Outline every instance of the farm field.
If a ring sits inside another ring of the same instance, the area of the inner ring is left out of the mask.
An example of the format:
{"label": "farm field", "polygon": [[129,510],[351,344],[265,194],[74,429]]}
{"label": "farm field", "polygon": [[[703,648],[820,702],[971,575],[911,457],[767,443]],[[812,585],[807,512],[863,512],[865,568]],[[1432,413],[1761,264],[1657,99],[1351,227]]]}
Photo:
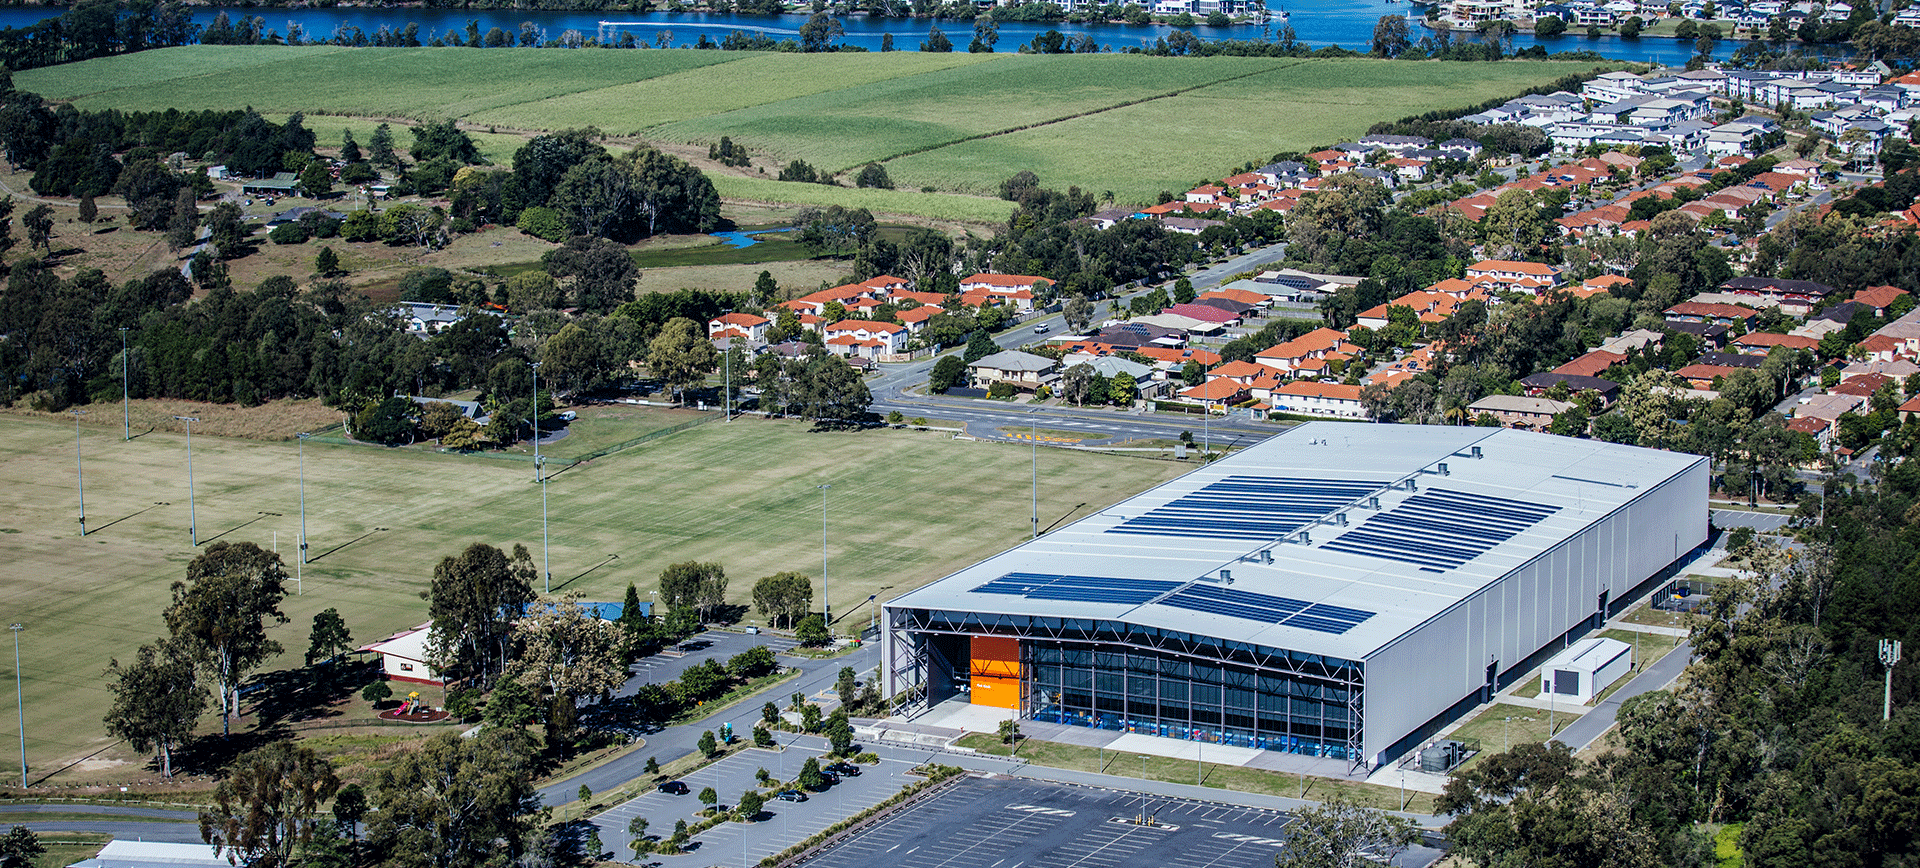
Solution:
{"label": "farm field", "polygon": [[[894,53],[812,55],[681,50],[423,49],[274,48],[202,46],[157,51],[19,73],[17,86],[86,107],[137,110],[253,106],[265,113],[304,112],[329,145],[347,125],[365,142],[361,118],[455,118],[496,139],[482,145],[499,164],[510,154],[514,134],[591,125],[614,134],[696,149],[727,135],[748,147],[756,159],[748,171],[713,170],[723,197],[792,204],[850,204],[934,218],[995,222],[1006,212],[960,198],[917,191],[989,195],[1004,178],[1029,169],[1050,185],[1113,192],[1120,202],[1143,202],[1245,163],[1361,135],[1372,123],[1511,95],[1594,65],[1572,62],[1439,63],[1349,59]],[[882,160],[899,191],[858,191],[772,181],[773,168],[797,158],[834,173]]]}
{"label": "farm field", "polygon": [[[746,603],[756,578],[788,568],[818,576],[824,482],[831,585],[837,610],[855,616],[869,593],[885,600],[1020,541],[1027,529],[1028,451],[915,431],[815,432],[804,423],[747,418],[707,424],[555,473],[548,484],[553,588],[598,600],[618,600],[629,582],[652,588],[665,564],[685,560],[719,561],[729,573],[729,599]],[[105,737],[100,721],[109,701],[101,674],[110,661],[165,633],[160,611],[196,549],[189,543],[185,437],[168,426],[122,441],[117,408],[98,404],[80,426],[90,535],[76,535],[73,423],[16,413],[0,416],[0,469],[11,482],[0,491],[0,603],[21,624],[28,757],[35,781],[53,773],[55,783],[125,778],[141,760]],[[528,462],[314,441],[305,446],[306,505],[313,562],[299,570],[305,592],[282,605],[290,623],[270,631],[287,649],[272,667],[298,665],[314,613],[338,607],[359,644],[425,621],[424,592],[436,563],[476,540],[541,555],[540,497]],[[295,443],[221,438],[201,428],[193,439],[194,504],[202,542],[245,540],[279,548],[294,574],[299,530],[300,465]],[[1186,470],[1177,463],[1047,449],[1040,456],[1042,517],[1082,516]],[[685,418],[685,412],[616,406],[590,409],[597,417],[581,442],[619,442],[623,422],[635,436]],[[332,413],[276,404],[264,409],[298,430]],[[262,437],[275,435],[236,417],[224,424]],[[164,411],[196,412],[182,403]]]}

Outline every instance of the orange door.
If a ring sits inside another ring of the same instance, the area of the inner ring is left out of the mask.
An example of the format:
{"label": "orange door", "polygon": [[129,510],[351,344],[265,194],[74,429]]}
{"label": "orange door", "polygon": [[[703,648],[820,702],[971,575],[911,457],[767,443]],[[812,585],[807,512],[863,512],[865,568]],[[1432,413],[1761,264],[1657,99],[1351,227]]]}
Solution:
{"label": "orange door", "polygon": [[1017,639],[1008,637],[974,636],[971,641],[970,687],[972,704],[1004,708],[1015,708],[1019,707],[1020,685],[1019,644]]}

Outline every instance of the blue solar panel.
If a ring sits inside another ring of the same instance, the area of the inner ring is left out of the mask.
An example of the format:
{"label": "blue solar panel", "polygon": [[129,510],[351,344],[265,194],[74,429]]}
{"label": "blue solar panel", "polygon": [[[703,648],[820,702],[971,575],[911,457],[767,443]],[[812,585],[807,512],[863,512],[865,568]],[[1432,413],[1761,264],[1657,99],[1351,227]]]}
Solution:
{"label": "blue solar panel", "polygon": [[1413,496],[1388,511],[1374,515],[1356,529],[1322,545],[1321,548],[1419,565],[1423,571],[1439,572],[1461,566],[1495,546],[1519,534],[1558,511],[1559,507],[1438,488]]}
{"label": "blue solar panel", "polygon": [[1161,605],[1260,622],[1278,624],[1334,634],[1342,634],[1373,616],[1372,612],[1208,585],[1194,584],[1156,602]]}
{"label": "blue solar panel", "polygon": [[1172,581],[1103,577],[1072,576],[1015,572],[1008,574],[973,588],[973,592],[1013,595],[1029,599],[1138,605],[1145,603],[1178,587],[1182,582]]}
{"label": "blue solar panel", "polygon": [[1378,489],[1375,483],[1330,479],[1265,477],[1238,475],[1216,481],[1109,529],[1107,533],[1264,541],[1277,539]]}

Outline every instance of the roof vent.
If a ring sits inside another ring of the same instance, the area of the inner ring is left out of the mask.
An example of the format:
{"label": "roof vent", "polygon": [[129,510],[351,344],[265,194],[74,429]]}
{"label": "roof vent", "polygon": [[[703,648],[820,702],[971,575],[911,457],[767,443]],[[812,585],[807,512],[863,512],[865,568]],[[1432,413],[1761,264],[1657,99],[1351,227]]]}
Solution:
{"label": "roof vent", "polygon": [[1299,540],[1301,544],[1308,545],[1312,544],[1309,532],[1303,530],[1299,534]]}
{"label": "roof vent", "polygon": [[1376,496],[1370,496],[1367,501],[1367,507],[1371,509],[1377,510],[1381,508],[1379,496],[1375,495]]}
{"label": "roof vent", "polygon": [[1441,476],[1450,476],[1448,464],[1443,462],[1437,464],[1437,471]]}
{"label": "roof vent", "polygon": [[1405,490],[1411,492],[1417,490],[1417,480],[1414,478],[1409,478],[1405,480]]}
{"label": "roof vent", "polygon": [[1471,458],[1479,459],[1483,458],[1482,447],[1477,445],[1473,445],[1470,449]]}
{"label": "roof vent", "polygon": [[1264,549],[1259,552],[1259,559],[1262,564],[1272,564],[1274,561],[1272,549]]}
{"label": "roof vent", "polygon": [[1348,525],[1348,517],[1346,513],[1342,512],[1336,514],[1336,520],[1338,525],[1344,527]]}
{"label": "roof vent", "polygon": [[1223,569],[1220,572],[1220,580],[1224,583],[1229,585],[1233,583],[1233,579],[1229,570]]}

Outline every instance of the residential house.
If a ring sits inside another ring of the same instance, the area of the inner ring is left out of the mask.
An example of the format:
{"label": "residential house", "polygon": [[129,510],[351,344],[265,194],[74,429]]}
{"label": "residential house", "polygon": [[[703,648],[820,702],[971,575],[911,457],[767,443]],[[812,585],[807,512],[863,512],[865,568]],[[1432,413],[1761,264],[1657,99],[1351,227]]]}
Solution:
{"label": "residential house", "polygon": [[1836,291],[1833,287],[1813,281],[1750,276],[1732,278],[1720,286],[1722,291],[1755,298],[1765,303],[1778,305],[1783,312],[1803,316],[1815,305],[1819,304]]}
{"label": "residential house", "polygon": [[825,327],[823,334],[825,345],[829,351],[837,355],[876,360],[904,352],[908,333],[906,327],[898,324],[868,320],[849,319],[834,323]]}
{"label": "residential house", "polygon": [[1476,418],[1483,413],[1493,415],[1506,427],[1530,430],[1544,430],[1551,424],[1553,417],[1579,405],[1569,401],[1562,401],[1539,397],[1499,395],[1488,395],[1470,404],[1467,409],[1471,417]]}
{"label": "residential house", "polygon": [[1229,378],[1213,378],[1199,385],[1180,390],[1178,396],[1183,400],[1201,405],[1210,411],[1222,411],[1247,399],[1250,392],[1249,386]]}
{"label": "residential house", "polygon": [[921,305],[921,306],[896,312],[896,318],[906,329],[909,335],[917,334],[924,329],[931,318],[945,312],[944,308],[934,305]]}
{"label": "residential house", "polygon": [[1664,317],[1669,324],[1679,322],[1712,323],[1730,327],[1736,325],[1744,329],[1752,329],[1758,311],[1736,305],[1694,302],[1682,302],[1664,310]]}
{"label": "residential house", "polygon": [[1268,400],[1274,412],[1341,418],[1360,419],[1367,417],[1360,399],[1362,386],[1297,380],[1272,389]]}
{"label": "residential house", "polygon": [[1795,350],[1817,351],[1820,341],[1816,338],[1787,334],[1778,334],[1766,332],[1752,332],[1736,338],[1732,342],[1735,352],[1749,355],[1766,356],[1774,346],[1783,346]]}
{"label": "residential house", "polygon": [[1560,281],[1560,268],[1540,263],[1503,260],[1484,260],[1467,267],[1466,276],[1470,281],[1495,283],[1502,289],[1534,294],[1559,285]]}
{"label": "residential house", "polygon": [[1829,451],[1832,447],[1833,420],[1807,416],[1809,417],[1797,417],[1788,421],[1786,426],[1789,430],[1809,435],[1814,438],[1818,448],[1823,452]]}
{"label": "residential house", "polygon": [[1626,355],[1600,350],[1593,350],[1553,369],[1552,373],[1576,376],[1597,378],[1602,373],[1615,365],[1626,361]]}
{"label": "residential house", "polygon": [[1310,332],[1257,353],[1253,361],[1285,374],[1292,374],[1308,360],[1321,359],[1332,353],[1353,354],[1361,351],[1359,347],[1348,342],[1345,333],[1322,326]]}
{"label": "residential house", "polygon": [[986,389],[997,383],[1009,383],[1024,391],[1032,391],[1040,387],[1055,371],[1058,365],[1051,359],[1015,350],[1005,350],[982,358],[968,365],[970,382],[977,388]]}
{"label": "residential house", "polygon": [[1854,412],[1866,405],[1866,396],[1862,395],[1834,393],[1814,395],[1802,398],[1792,411],[1794,418],[1816,418],[1832,421],[1847,413]]}
{"label": "residential house", "polygon": [[1619,384],[1601,378],[1549,372],[1531,374],[1518,382],[1528,396],[1537,397],[1543,396],[1558,386],[1565,385],[1571,394],[1592,391],[1601,398],[1603,407],[1609,406],[1618,398],[1621,388]]}
{"label": "residential house", "polygon": [[1751,369],[1743,367],[1712,364],[1697,363],[1685,366],[1673,372],[1675,376],[1688,382],[1695,389],[1717,389],[1721,380],[1738,372]]}
{"label": "residential house", "polygon": [[1871,308],[1875,316],[1885,317],[1895,301],[1908,295],[1907,291],[1891,286],[1884,285],[1865,288],[1855,292],[1851,300]]}
{"label": "residential house", "polygon": [[764,342],[772,320],[762,316],[740,312],[731,312],[712,319],[708,322],[710,340],[737,336],[752,342]]}

